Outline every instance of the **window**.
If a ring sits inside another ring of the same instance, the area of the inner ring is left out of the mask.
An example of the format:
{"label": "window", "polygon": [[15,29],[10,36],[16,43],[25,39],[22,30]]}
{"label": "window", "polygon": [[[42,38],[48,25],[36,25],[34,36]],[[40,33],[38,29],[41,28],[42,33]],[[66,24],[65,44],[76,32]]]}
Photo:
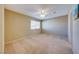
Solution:
{"label": "window", "polygon": [[31,20],[31,29],[39,29],[40,27],[40,22],[33,20]]}

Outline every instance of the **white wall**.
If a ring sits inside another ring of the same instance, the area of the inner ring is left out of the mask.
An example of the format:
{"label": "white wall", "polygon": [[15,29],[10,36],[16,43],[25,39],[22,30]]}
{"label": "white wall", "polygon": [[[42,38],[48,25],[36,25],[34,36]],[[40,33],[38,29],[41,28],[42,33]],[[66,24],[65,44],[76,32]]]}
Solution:
{"label": "white wall", "polygon": [[4,20],[3,19],[4,15],[3,17],[4,13],[3,5],[0,5],[0,53],[3,53],[4,48],[3,47],[4,40],[3,39],[3,22]]}
{"label": "white wall", "polygon": [[42,25],[43,31],[43,32],[52,33],[61,35],[66,36],[68,35],[68,16],[63,16],[59,17],[51,19],[44,21],[43,22],[43,27]]}

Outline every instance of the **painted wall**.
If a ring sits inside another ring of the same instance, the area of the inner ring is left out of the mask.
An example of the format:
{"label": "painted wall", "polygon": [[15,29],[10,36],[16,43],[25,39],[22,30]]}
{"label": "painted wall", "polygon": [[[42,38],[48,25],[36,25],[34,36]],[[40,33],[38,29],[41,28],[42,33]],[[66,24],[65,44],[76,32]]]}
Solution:
{"label": "painted wall", "polygon": [[68,16],[61,16],[63,17],[59,17],[47,20],[43,21],[43,27],[42,25],[43,31],[43,32],[52,33],[61,35],[66,36],[68,35]]}
{"label": "painted wall", "polygon": [[14,12],[9,10],[5,9],[5,41],[6,43],[12,41],[12,40],[16,40],[24,36],[29,36],[30,34],[34,34],[39,32],[39,30],[33,30],[33,32],[30,28],[30,24],[31,22],[30,21],[34,18],[28,17],[30,16],[25,16],[25,15]]}
{"label": "painted wall", "polygon": [[4,41],[3,36],[3,24],[4,18],[3,20],[4,16],[4,10],[3,5],[0,5],[0,53],[3,53],[4,48],[3,45]]}

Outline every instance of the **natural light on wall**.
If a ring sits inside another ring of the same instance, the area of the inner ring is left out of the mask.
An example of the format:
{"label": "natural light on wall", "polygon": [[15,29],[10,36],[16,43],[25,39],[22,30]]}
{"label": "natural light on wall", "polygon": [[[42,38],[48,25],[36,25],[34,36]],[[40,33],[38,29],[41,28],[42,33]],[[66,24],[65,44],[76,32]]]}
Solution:
{"label": "natural light on wall", "polygon": [[40,22],[39,21],[31,20],[31,29],[40,29]]}

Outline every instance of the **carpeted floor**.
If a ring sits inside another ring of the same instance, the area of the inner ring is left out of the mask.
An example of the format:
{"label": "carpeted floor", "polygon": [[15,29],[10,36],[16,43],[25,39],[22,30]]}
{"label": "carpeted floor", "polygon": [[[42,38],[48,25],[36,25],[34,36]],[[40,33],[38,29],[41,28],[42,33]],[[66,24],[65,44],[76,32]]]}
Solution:
{"label": "carpeted floor", "polygon": [[72,54],[72,49],[70,43],[68,42],[66,37],[64,37],[57,35],[55,35],[51,34],[53,35],[49,34],[40,34],[36,35],[32,35],[28,37],[23,37],[19,39],[16,41],[10,42],[12,43],[5,44],[5,50],[4,48],[6,54],[7,53],[15,53],[18,54],[16,53],[29,54]]}

